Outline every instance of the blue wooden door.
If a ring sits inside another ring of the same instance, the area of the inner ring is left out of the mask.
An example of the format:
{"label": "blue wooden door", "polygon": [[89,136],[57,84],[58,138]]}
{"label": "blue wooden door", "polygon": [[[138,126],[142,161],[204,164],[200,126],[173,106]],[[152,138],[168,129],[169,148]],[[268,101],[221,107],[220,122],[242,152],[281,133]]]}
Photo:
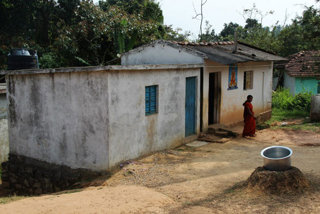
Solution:
{"label": "blue wooden door", "polygon": [[186,78],[186,91],[185,110],[185,136],[189,136],[195,134],[196,132],[196,77],[188,77],[190,78]]}

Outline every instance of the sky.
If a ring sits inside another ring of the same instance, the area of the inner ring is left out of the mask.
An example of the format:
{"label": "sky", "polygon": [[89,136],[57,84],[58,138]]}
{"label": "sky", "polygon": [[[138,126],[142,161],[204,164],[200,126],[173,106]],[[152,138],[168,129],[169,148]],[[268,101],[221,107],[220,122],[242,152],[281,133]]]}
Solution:
{"label": "sky", "polygon": [[[290,24],[292,19],[294,19],[297,15],[301,16],[302,12],[306,6],[310,6],[315,4],[315,0],[224,0],[220,1],[212,0],[207,0],[207,2],[204,6],[204,20],[208,20],[215,32],[219,33],[223,28],[224,23],[234,22],[244,26],[245,24],[245,19],[242,14],[244,9],[251,9],[255,3],[256,8],[264,14],[271,10],[275,12],[271,15],[265,16],[262,21],[263,26],[272,26],[277,23],[281,25]],[[168,25],[172,25],[173,29],[181,28],[182,32],[189,31],[193,34],[191,38],[195,39],[199,32],[200,20],[194,19],[192,18],[196,15],[194,8],[200,13],[200,8],[201,0],[156,0],[154,1],[159,2],[160,6],[163,11],[164,19],[164,24]],[[260,20],[260,16],[252,17]],[[94,0],[94,2],[98,2],[98,0]],[[203,28],[205,30],[205,23]]]}
{"label": "sky", "polygon": [[[305,5],[310,6],[315,4],[315,0],[225,0],[221,1],[211,0],[207,0],[207,2],[204,6],[204,20],[208,20],[215,32],[219,33],[223,28],[224,23],[234,22],[243,25],[245,24],[245,19],[242,15],[244,9],[252,8],[255,3],[257,9],[261,11],[264,14],[269,11],[275,11],[272,15],[265,16],[262,21],[263,26],[271,26],[276,24],[277,22],[281,25],[285,24],[290,24],[292,19],[299,15],[301,15]],[[194,8],[200,13],[200,8],[201,0],[156,0],[159,2],[164,15],[164,24],[168,25],[172,25],[174,29],[178,28],[182,28],[182,32],[189,31],[194,34],[194,39],[199,32],[200,20],[193,19],[196,13],[195,14]],[[261,19],[258,15],[256,18]]]}

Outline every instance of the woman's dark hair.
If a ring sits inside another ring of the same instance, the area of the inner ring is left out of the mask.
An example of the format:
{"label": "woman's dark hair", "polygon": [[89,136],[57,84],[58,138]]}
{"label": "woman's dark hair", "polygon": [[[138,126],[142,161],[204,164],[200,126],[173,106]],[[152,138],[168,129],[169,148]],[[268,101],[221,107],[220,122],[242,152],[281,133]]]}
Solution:
{"label": "woman's dark hair", "polygon": [[243,103],[243,107],[247,101],[251,98],[253,98],[253,96],[252,95],[248,95],[247,98],[247,100]]}

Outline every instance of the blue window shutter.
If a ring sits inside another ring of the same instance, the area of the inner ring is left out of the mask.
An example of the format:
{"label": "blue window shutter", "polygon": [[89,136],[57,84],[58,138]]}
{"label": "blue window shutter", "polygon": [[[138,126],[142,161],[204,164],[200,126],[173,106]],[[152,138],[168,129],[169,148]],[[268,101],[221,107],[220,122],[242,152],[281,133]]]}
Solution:
{"label": "blue window shutter", "polygon": [[145,89],[145,104],[146,108],[145,110],[146,114],[149,114],[150,110],[150,89],[151,88],[147,87]]}
{"label": "blue window shutter", "polygon": [[145,110],[145,114],[148,115],[152,114],[157,113],[157,87],[156,85],[154,86],[149,86],[145,87],[145,106],[146,106]]}

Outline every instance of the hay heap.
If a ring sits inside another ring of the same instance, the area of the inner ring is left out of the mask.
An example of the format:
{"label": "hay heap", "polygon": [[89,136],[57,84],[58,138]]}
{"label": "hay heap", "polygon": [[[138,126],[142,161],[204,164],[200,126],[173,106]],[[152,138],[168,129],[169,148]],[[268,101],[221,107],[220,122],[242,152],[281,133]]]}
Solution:
{"label": "hay heap", "polygon": [[303,174],[298,168],[294,167],[288,170],[284,171],[271,171],[267,170],[262,167],[258,167],[251,175],[246,182],[248,190],[249,189],[257,190],[265,193],[276,194],[300,193],[309,187],[309,183]]}

